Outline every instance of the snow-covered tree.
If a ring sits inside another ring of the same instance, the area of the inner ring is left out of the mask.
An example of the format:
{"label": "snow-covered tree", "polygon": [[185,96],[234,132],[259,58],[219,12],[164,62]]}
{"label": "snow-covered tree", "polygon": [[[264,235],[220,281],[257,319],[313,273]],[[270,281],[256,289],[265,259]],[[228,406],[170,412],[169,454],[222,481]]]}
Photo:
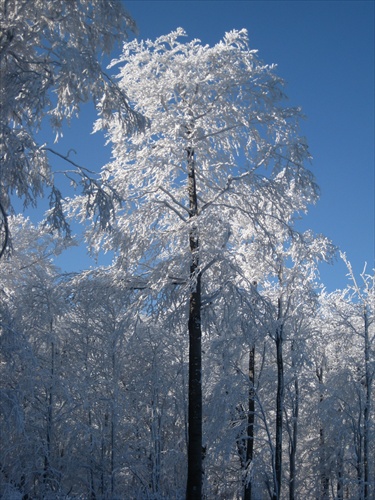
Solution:
{"label": "snow-covered tree", "polygon": [[[330,411],[325,417],[326,434],[330,434],[327,440],[325,454],[332,457],[326,467],[326,479],[327,485],[333,477],[337,484],[337,496],[344,499],[344,489],[351,491],[352,495],[365,500],[371,498],[375,479],[373,475],[374,463],[372,444],[374,440],[373,382],[375,373],[374,328],[374,274],[367,273],[365,269],[358,279],[345,255],[341,254],[348,270],[349,283],[345,289],[322,295],[321,301],[325,322],[324,329],[332,340],[325,354],[325,397],[331,400]],[[334,436],[342,436],[341,442],[335,442]],[[332,409],[335,408],[335,416]],[[334,454],[335,460],[331,459]]]}
{"label": "snow-covered tree", "polygon": [[[318,262],[322,260],[329,260],[332,254],[333,248],[329,241],[322,236],[314,237],[310,231],[288,243],[285,241],[275,247],[268,265],[268,274],[265,281],[263,294],[269,303],[270,312],[269,317],[269,334],[275,344],[275,355],[277,370],[274,459],[274,485],[273,500],[281,498],[283,451],[283,435],[284,427],[288,429],[289,445],[292,450],[289,457],[290,463],[289,475],[290,493],[290,498],[294,497],[295,470],[293,470],[297,442],[298,388],[298,372],[295,371],[298,358],[301,354],[301,346],[304,342],[303,336],[308,329],[309,321],[308,312],[312,313],[316,299],[314,291],[317,285],[316,279]],[[288,415],[285,405],[285,395],[287,387],[291,402],[291,410],[292,416],[284,421]],[[285,353],[285,344],[289,345],[289,357]],[[290,384],[294,384],[294,393],[293,397],[290,388]],[[290,365],[289,371],[285,365],[287,360]]]}
{"label": "snow-covered tree", "polygon": [[57,272],[52,262],[52,254],[63,247],[61,240],[44,229],[32,226],[29,221],[19,216],[9,220],[15,238],[12,258],[3,260],[0,273],[1,295],[0,335],[2,350],[0,365],[1,393],[0,427],[2,436],[7,436],[6,445],[1,447],[0,464],[0,494],[6,498],[16,497],[16,491],[42,497],[59,490],[59,471],[62,461],[59,455],[59,437],[66,431],[65,422],[62,418],[65,397],[64,372],[67,368],[62,359],[63,336],[59,327],[59,318],[64,309],[61,287],[57,286]]}
{"label": "snow-covered tree", "polygon": [[[48,217],[53,224],[66,227],[61,209],[61,194],[54,184],[51,163],[46,153],[51,150],[51,145],[39,144],[36,135],[45,116],[49,117],[49,125],[59,137],[63,123],[79,113],[81,104],[92,99],[98,110],[104,127],[115,109],[125,131],[129,131],[141,124],[138,115],[130,110],[125,91],[116,85],[101,66],[101,56],[109,54],[115,42],[123,39],[134,27],[134,22],[124,10],[121,2],[114,0],[51,0],[0,0],[0,141],[1,178],[0,193],[0,220],[2,234],[0,256],[7,246],[9,233],[7,214],[12,211],[11,195],[16,195],[22,199],[25,206],[34,205],[46,186],[51,188],[51,212]],[[83,190],[90,198],[90,203],[99,201],[101,190],[87,170],[74,166],[77,182],[81,182]]]}
{"label": "snow-covered tree", "polygon": [[[202,368],[201,349],[202,335],[210,330],[202,317],[202,309],[228,291],[227,283],[239,281],[250,283],[244,274],[240,254],[257,241],[258,259],[267,254],[277,240],[283,240],[291,235],[294,216],[302,211],[317,198],[317,188],[311,173],[304,165],[309,156],[305,140],[298,135],[299,109],[286,107],[283,102],[282,81],[276,76],[273,66],[263,64],[249,47],[246,30],[229,32],[215,47],[202,46],[199,40],[179,41],[185,34],[181,28],[154,41],[135,41],[124,44],[122,56],[112,64],[120,64],[119,87],[125,90],[134,109],[148,120],[149,125],[144,132],[128,137],[116,115],[108,127],[109,139],[113,144],[114,161],[103,168],[102,181],[119,195],[124,202],[117,212],[117,222],[109,235],[101,235],[101,228],[94,224],[90,237],[96,249],[101,242],[118,253],[118,266],[160,295],[170,286],[177,287],[186,301],[190,350],[189,359],[189,421],[187,498],[200,498],[202,481]],[[81,217],[86,217],[84,197],[71,200],[70,209]],[[99,120],[97,128],[104,126]]]}

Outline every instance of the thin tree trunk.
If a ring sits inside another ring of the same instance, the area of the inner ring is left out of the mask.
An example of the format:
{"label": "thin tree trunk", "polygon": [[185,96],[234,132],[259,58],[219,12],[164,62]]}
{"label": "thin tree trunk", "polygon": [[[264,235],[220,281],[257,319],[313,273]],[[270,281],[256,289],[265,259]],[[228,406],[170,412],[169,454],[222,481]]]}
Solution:
{"label": "thin tree trunk", "polygon": [[364,308],[364,328],[365,350],[365,380],[366,398],[364,412],[364,430],[363,453],[364,484],[364,500],[368,500],[370,498],[369,493],[369,429],[370,423],[369,419],[370,415],[371,387],[371,378],[369,365],[370,363],[369,355],[370,351],[369,332],[368,316],[366,306]]}
{"label": "thin tree trunk", "polygon": [[188,187],[191,228],[189,234],[189,240],[191,255],[190,278],[191,285],[188,327],[189,333],[189,378],[188,383],[189,387],[188,430],[188,472],[186,496],[187,500],[201,500],[202,494],[203,465],[202,460],[202,392],[201,375],[202,369],[201,346],[201,276],[199,270],[199,246],[198,233],[196,225],[196,219],[198,212],[196,186],[194,152],[193,148],[187,148],[188,170]]}
{"label": "thin tree trunk", "polygon": [[[50,472],[51,466],[50,462],[51,458],[52,438],[53,418],[54,391],[55,365],[55,346],[53,340],[51,343],[51,357],[50,380],[50,385],[48,391],[47,399],[48,403],[47,409],[46,430],[46,449],[44,459],[44,464],[43,483],[48,484],[50,480]],[[51,335],[53,326],[51,319],[50,330]]]}
{"label": "thin tree trunk", "polygon": [[[275,474],[273,500],[278,500],[280,497],[282,470],[282,443],[283,411],[284,389],[284,379],[283,356],[282,345],[283,347],[283,328],[281,324],[279,324],[276,331],[276,347],[277,369],[277,385],[276,408],[276,422],[275,445]],[[282,310],[281,297],[278,300],[278,317],[279,323],[282,317]]]}
{"label": "thin tree trunk", "polygon": [[111,429],[111,450],[110,461],[111,473],[110,477],[111,483],[111,495],[112,499],[114,497],[115,481],[115,452],[114,448],[115,436],[114,413],[113,408],[112,410]]}
{"label": "thin tree trunk", "polygon": [[[299,405],[299,386],[297,374],[295,369],[294,374],[295,379],[294,382],[294,399],[292,418],[293,418],[292,427],[292,434],[290,442],[290,446],[289,483],[289,499],[294,500],[295,498],[296,469],[296,453],[297,447],[298,427]],[[295,368],[294,357],[293,355],[292,362],[293,368]],[[294,344],[292,341],[292,351],[294,351]]]}
{"label": "thin tree trunk", "polygon": [[110,483],[111,499],[116,495],[114,495],[115,489],[115,448],[116,426],[117,419],[116,418],[117,403],[118,397],[117,371],[116,348],[116,338],[115,334],[112,343],[112,369],[113,391],[111,406],[111,416],[110,439],[110,479]]}
{"label": "thin tree trunk", "polygon": [[326,461],[325,442],[324,429],[321,425],[319,432],[320,436],[320,444],[321,454],[320,458],[321,464],[320,480],[321,492],[320,496],[321,500],[328,500],[329,496],[329,479],[326,470]]}
{"label": "thin tree trunk", "polygon": [[[320,439],[319,448],[320,446],[320,500],[328,500],[329,496],[329,478],[327,472],[327,465],[325,445],[325,441],[324,428],[321,422],[319,431]],[[320,404],[324,401],[323,390],[323,368],[321,367],[316,369],[316,374],[318,378],[319,384],[321,388],[320,393],[320,399],[319,397]]]}
{"label": "thin tree trunk", "polygon": [[253,460],[254,442],[254,431],[255,409],[255,396],[254,392],[255,374],[255,348],[253,345],[249,354],[249,385],[248,408],[247,434],[246,447],[246,472],[244,490],[244,500],[251,500],[252,492],[252,479],[249,475],[249,469]]}
{"label": "thin tree trunk", "polygon": [[341,449],[338,451],[337,460],[337,500],[343,500],[344,496],[343,479],[343,466],[344,468],[343,461],[343,452]]}
{"label": "thin tree trunk", "polygon": [[152,411],[151,416],[151,438],[152,442],[150,458],[151,458],[151,490],[154,498],[159,498],[161,465],[161,416],[158,412],[159,404],[158,390],[155,386],[153,389],[153,395],[151,403],[151,407]]}
{"label": "thin tree trunk", "polygon": [[362,401],[360,398],[360,408],[358,414],[357,425],[357,429],[356,434],[358,435],[354,437],[355,441],[356,459],[357,482],[358,486],[358,491],[359,491],[358,495],[361,500],[363,500],[364,489],[363,486],[363,464],[362,460],[363,452],[363,427],[362,420],[364,413],[362,410]]}
{"label": "thin tree trunk", "polygon": [[107,452],[106,439],[108,434],[108,430],[109,414],[106,412],[104,415],[104,422],[102,430],[101,447],[101,484],[100,491],[103,496],[106,494],[107,486],[107,469],[106,465],[107,459]]}
{"label": "thin tree trunk", "polygon": [[95,489],[94,475],[94,471],[93,448],[94,448],[93,444],[92,423],[91,410],[89,410],[88,413],[88,423],[90,431],[90,435],[89,439],[90,445],[90,466],[89,470],[90,478],[89,480],[90,484],[90,494],[89,496],[90,500],[96,500]]}
{"label": "thin tree trunk", "polygon": [[[96,500],[95,488],[94,469],[95,464],[94,455],[94,441],[93,432],[92,417],[91,408],[88,411],[88,417],[89,439],[89,451],[90,449],[89,458],[90,456],[89,465],[89,476],[90,492],[88,498],[91,500]],[[85,377],[87,377],[88,369],[88,357],[89,347],[88,349],[89,343],[89,336],[86,336],[86,341],[85,360],[84,364],[86,373]]]}

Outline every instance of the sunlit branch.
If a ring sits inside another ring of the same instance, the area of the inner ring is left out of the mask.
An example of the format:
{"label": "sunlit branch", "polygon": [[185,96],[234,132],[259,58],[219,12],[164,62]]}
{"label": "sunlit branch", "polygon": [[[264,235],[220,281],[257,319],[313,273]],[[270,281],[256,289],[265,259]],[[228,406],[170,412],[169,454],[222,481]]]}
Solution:
{"label": "sunlit branch", "polygon": [[2,217],[2,221],[4,228],[4,238],[0,252],[0,259],[1,259],[8,245],[9,239],[9,231],[8,218],[3,206],[1,202],[0,205],[0,212]]}

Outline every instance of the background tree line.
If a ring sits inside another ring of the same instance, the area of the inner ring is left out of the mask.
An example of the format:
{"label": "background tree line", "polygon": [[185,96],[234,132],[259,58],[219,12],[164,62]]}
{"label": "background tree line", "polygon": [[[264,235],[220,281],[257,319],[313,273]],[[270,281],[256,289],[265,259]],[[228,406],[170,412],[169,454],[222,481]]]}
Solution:
{"label": "background tree line", "polygon": [[[50,252],[59,242],[52,236],[19,216],[11,221],[14,246],[12,259],[2,261],[1,342],[1,494],[3,498],[184,498],[187,477],[188,395],[188,290],[181,294],[173,283],[161,293],[126,279],[116,266],[64,276],[51,263]],[[280,259],[282,279],[271,274],[253,282],[234,283],[228,279],[219,300],[205,299],[202,314],[203,334],[202,341],[203,447],[203,490],[207,498],[273,498],[277,484],[279,498],[372,498],[374,487],[374,419],[371,405],[374,367],[373,276],[350,277],[347,288],[333,293],[317,292],[317,281],[307,281],[298,261],[294,269]],[[277,400],[282,399],[281,416]],[[278,380],[282,360],[282,380]]]}

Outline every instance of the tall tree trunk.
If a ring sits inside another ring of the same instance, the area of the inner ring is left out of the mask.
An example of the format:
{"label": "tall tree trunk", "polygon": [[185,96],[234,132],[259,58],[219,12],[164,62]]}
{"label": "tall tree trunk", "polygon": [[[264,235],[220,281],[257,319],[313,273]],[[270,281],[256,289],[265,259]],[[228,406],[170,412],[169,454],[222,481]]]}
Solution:
{"label": "tall tree trunk", "polygon": [[299,406],[299,384],[298,380],[297,371],[295,368],[295,363],[293,354],[294,350],[294,343],[292,340],[292,366],[294,369],[294,399],[292,415],[292,425],[290,441],[290,453],[289,476],[289,500],[295,500],[296,468],[296,456],[297,444],[298,428]]}
{"label": "tall tree trunk", "polygon": [[107,490],[108,478],[107,474],[108,468],[106,467],[108,451],[108,442],[106,443],[108,437],[109,415],[107,409],[104,415],[104,421],[102,429],[101,444],[101,459],[100,488],[100,492],[103,497],[108,493]]}
{"label": "tall tree trunk", "polygon": [[280,297],[278,300],[278,321],[279,323],[276,332],[276,350],[277,372],[277,384],[276,407],[276,422],[275,445],[275,470],[274,487],[273,500],[278,500],[280,497],[282,470],[282,441],[283,419],[284,382],[283,353],[282,349],[283,345],[283,327],[281,323],[282,313],[282,303]]}
{"label": "tall tree trunk", "polygon": [[117,422],[116,413],[117,409],[118,393],[117,367],[116,350],[116,336],[114,333],[114,337],[112,343],[112,375],[113,391],[111,405],[111,412],[110,435],[110,484],[111,498],[115,498],[115,475],[116,471],[115,462],[116,459],[115,454],[115,442]]}
{"label": "tall tree trunk", "polygon": [[340,449],[337,454],[337,500],[343,500],[344,497],[343,478],[344,465],[343,460],[343,451],[344,450]]}
{"label": "tall tree trunk", "polygon": [[[329,479],[327,469],[327,462],[325,444],[325,438],[324,427],[321,421],[319,432],[320,440],[319,444],[320,452],[320,500],[328,500],[329,496]],[[316,368],[316,374],[319,382],[320,390],[320,395],[319,400],[321,405],[324,399],[323,390],[323,368]]]}
{"label": "tall tree trunk", "polygon": [[151,465],[151,485],[150,483],[153,498],[158,498],[160,495],[160,485],[161,463],[161,416],[158,410],[160,407],[158,389],[157,387],[153,387],[153,394],[151,404],[151,451],[150,455]]}
{"label": "tall tree trunk", "polygon": [[297,445],[298,425],[298,421],[299,403],[298,399],[299,395],[299,388],[298,379],[295,379],[294,386],[295,384],[295,394],[296,400],[294,405],[293,412],[292,432],[290,444],[290,453],[289,476],[289,500],[295,500],[296,471],[296,453]]}
{"label": "tall tree trunk", "polygon": [[248,407],[248,411],[246,445],[246,464],[245,462],[246,472],[244,490],[244,500],[251,500],[252,492],[252,478],[248,475],[252,473],[249,471],[253,459],[254,443],[254,431],[255,409],[255,395],[254,391],[255,375],[255,348],[253,345],[249,354],[249,384]]}
{"label": "tall tree trunk", "polygon": [[299,387],[298,380],[296,377],[295,382],[295,393],[296,399],[293,414],[292,436],[291,439],[290,462],[289,469],[290,474],[289,481],[289,500],[295,500],[296,478],[296,455],[297,445],[298,425],[298,421],[299,403],[298,399],[299,395]]}
{"label": "tall tree trunk", "polygon": [[88,423],[90,435],[89,433],[90,452],[89,457],[90,457],[89,474],[89,478],[90,490],[89,499],[92,500],[96,500],[95,488],[94,473],[94,461],[93,456],[94,442],[92,428],[92,423],[91,410],[89,410],[88,413]]}
{"label": "tall tree trunk", "polygon": [[241,431],[237,437],[237,446],[242,472],[243,496],[243,500],[251,500],[252,494],[252,487],[251,466],[253,458],[254,444],[255,394],[254,390],[255,372],[255,347],[252,346],[249,353],[249,380],[248,403],[247,411],[242,404],[237,407],[241,420],[247,414],[247,425],[245,429]]}
{"label": "tall tree trunk", "polygon": [[[356,466],[357,476],[358,492],[359,490],[358,497],[363,500],[364,489],[363,488],[363,464],[362,460],[363,454],[363,422],[362,424],[363,417],[363,413],[361,407],[358,414],[356,430],[354,434],[354,440],[356,455]],[[362,401],[359,402],[362,408]]]}
{"label": "tall tree trunk", "polygon": [[[47,398],[46,432],[46,447],[44,459],[43,484],[49,484],[51,480],[51,462],[52,443],[53,421],[53,409],[54,401],[55,379],[55,346],[53,340],[51,343],[51,356],[50,379],[50,385],[48,389]],[[53,323],[51,319],[50,326],[50,333],[52,336]]]}
{"label": "tall tree trunk", "polygon": [[364,329],[365,351],[365,382],[366,398],[364,412],[364,430],[363,453],[364,486],[364,500],[368,500],[370,498],[369,485],[369,441],[370,413],[371,391],[370,357],[369,325],[367,308],[364,305]]}
{"label": "tall tree trunk", "polygon": [[113,403],[112,401],[111,431],[110,429],[111,435],[111,439],[110,437],[111,443],[110,464],[110,484],[111,498],[114,498],[115,480],[115,431],[114,414]]}
{"label": "tall tree trunk", "polygon": [[[90,403],[87,417],[88,418],[89,440],[89,471],[88,469],[89,477],[89,482],[90,492],[88,496],[88,500],[96,500],[94,470],[95,466],[94,451],[94,438],[93,434],[92,413],[90,407]],[[86,335],[86,339],[85,359],[84,363],[85,371],[85,378],[87,378],[89,369],[88,367],[89,353],[90,336]]]}
{"label": "tall tree trunk", "polygon": [[199,248],[198,231],[196,221],[198,214],[198,206],[196,188],[194,149],[189,147],[187,151],[188,175],[188,187],[190,218],[189,240],[191,255],[190,278],[191,288],[188,326],[189,334],[189,378],[188,383],[189,387],[188,430],[188,471],[186,496],[187,500],[201,500],[202,494],[203,465],[202,460],[202,390],[201,375],[202,369],[201,346],[201,275],[199,271]]}

